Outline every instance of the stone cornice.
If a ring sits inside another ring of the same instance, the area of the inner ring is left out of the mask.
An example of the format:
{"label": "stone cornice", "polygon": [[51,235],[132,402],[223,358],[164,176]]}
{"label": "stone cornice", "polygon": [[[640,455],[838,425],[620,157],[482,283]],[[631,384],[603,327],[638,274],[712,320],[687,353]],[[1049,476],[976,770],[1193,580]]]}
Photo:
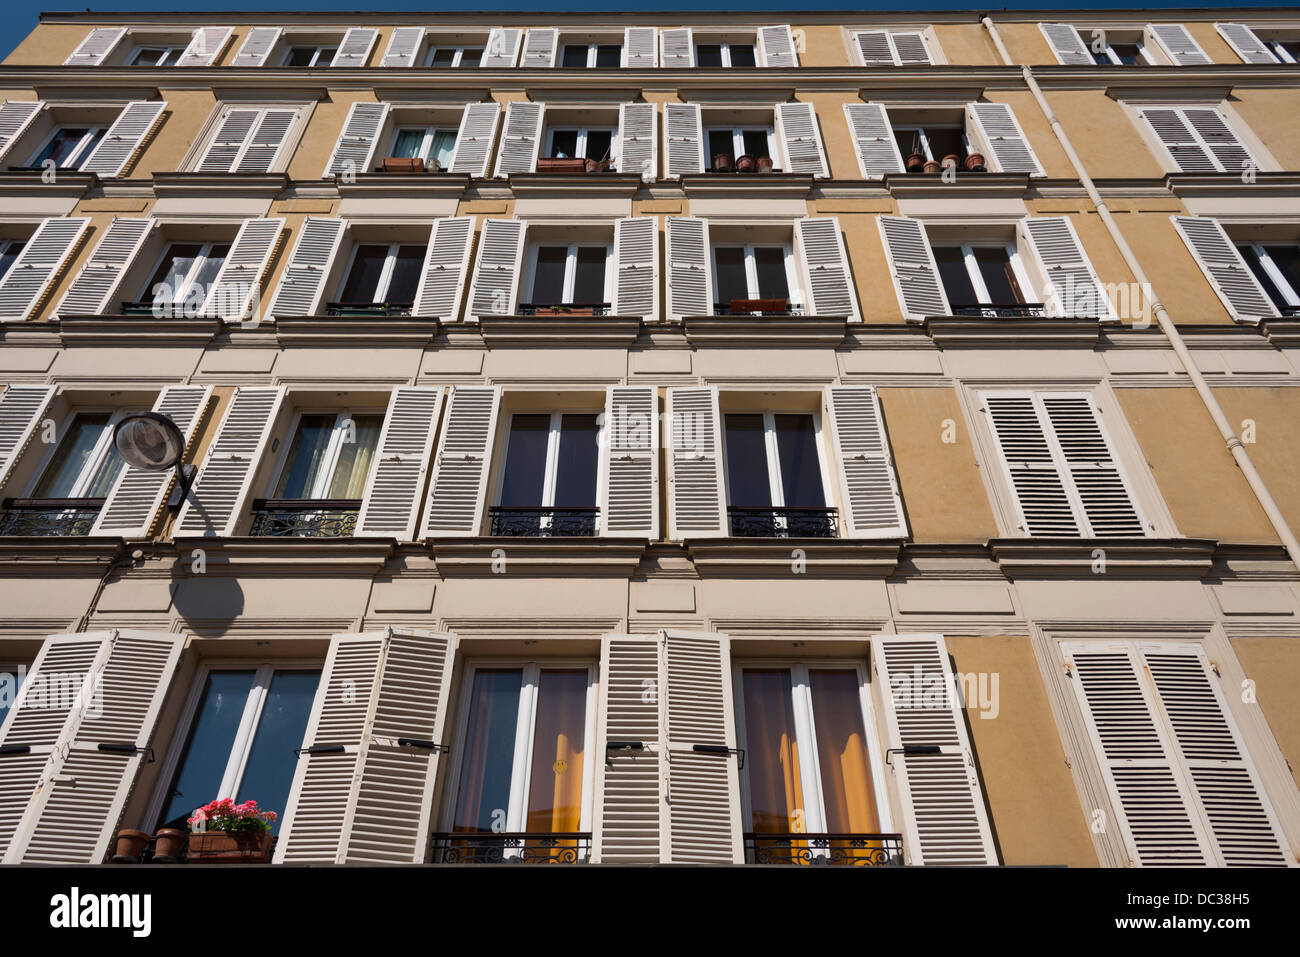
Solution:
{"label": "stone cornice", "polygon": [[254,197],[271,200],[279,196],[286,188],[290,181],[286,173],[244,174],[218,174],[191,172],[154,172],[152,176],[152,190],[157,197],[194,198],[212,197],[218,200],[228,195],[243,198]]}
{"label": "stone cornice", "polygon": [[604,316],[577,316],[566,314],[551,316],[481,316],[477,326],[484,344],[489,348],[517,347],[548,348],[569,348],[585,346],[626,348],[631,346],[640,336],[642,317]]}
{"label": "stone cornice", "polygon": [[463,540],[443,539],[432,542],[430,547],[442,577],[491,577],[500,566],[499,562],[503,553],[508,574],[532,577],[565,577],[578,576],[628,578],[634,572],[646,548],[646,541],[581,537],[528,538],[484,537]]}
{"label": "stone cornice", "polygon": [[883,180],[884,185],[895,198],[906,199],[932,198],[939,197],[951,198],[959,196],[964,199],[986,198],[1023,198],[1032,185],[1037,186],[1040,181],[1031,179],[1027,173],[959,173],[953,183],[944,182],[941,174],[896,173],[885,176]]}
{"label": "stone cornice", "polygon": [[764,194],[770,197],[805,199],[811,196],[815,179],[809,174],[783,173],[730,174],[705,173],[686,174],[681,177],[681,185],[688,198],[693,199],[709,196],[752,196]]}
{"label": "stone cornice", "polygon": [[357,199],[410,197],[414,201],[443,197],[461,197],[471,182],[469,175],[445,173],[405,174],[368,172],[357,174],[352,183],[336,182],[339,196],[346,199]]}
{"label": "stone cornice", "polygon": [[685,545],[700,577],[781,578],[886,578],[897,569],[902,546],[901,540],[810,539],[795,538],[767,539],[730,538],[713,540],[687,540]]}
{"label": "stone cornice", "polygon": [[100,537],[53,537],[43,538],[21,537],[0,537],[0,577],[30,576],[35,570],[46,576],[101,574],[113,565],[124,554],[124,542],[122,538]]}
{"label": "stone cornice", "polygon": [[975,317],[932,316],[924,319],[924,327],[936,344],[943,348],[957,346],[1017,347],[1022,348],[1047,347],[1056,348],[1063,345],[1093,347],[1100,341],[1101,322],[1096,319],[1078,319],[1056,318],[999,319]]}
{"label": "stone cornice", "polygon": [[99,184],[100,180],[97,174],[68,171],[58,171],[53,182],[43,182],[41,171],[25,172],[11,172],[6,170],[0,173],[0,200],[23,196],[30,197],[37,196],[46,197],[53,195],[72,198],[78,197]]}
{"label": "stone cornice", "polygon": [[850,327],[847,317],[839,316],[770,316],[727,315],[723,316],[684,316],[682,322],[687,341],[693,345],[723,345],[745,347],[760,346],[837,346],[843,342]]}
{"label": "stone cornice", "polygon": [[279,347],[304,346],[330,346],[352,348],[365,348],[377,346],[395,346],[410,347],[430,343],[438,333],[440,326],[438,318],[416,316],[391,318],[383,317],[367,318],[314,316],[310,317],[283,317],[268,325],[275,333]]}
{"label": "stone cornice", "polygon": [[1165,176],[1165,183],[1169,191],[1179,197],[1196,197],[1249,196],[1272,195],[1292,199],[1300,192],[1300,172],[1283,171],[1279,172],[1257,171],[1250,182],[1243,182],[1241,171],[1213,174],[1170,173]]}
{"label": "stone cornice", "polygon": [[59,333],[60,343],[65,346],[97,346],[115,348],[138,348],[143,344],[150,346],[201,346],[211,341],[222,329],[222,320],[212,318],[194,319],[169,319],[165,318],[103,315],[63,316],[47,323]]}
{"label": "stone cornice", "polygon": [[234,537],[230,538],[175,538],[171,544],[187,561],[194,549],[201,549],[205,554],[206,576],[229,577],[282,577],[287,573],[309,577],[317,572],[313,568],[336,573],[374,574],[380,571],[393,554],[394,540],[381,538],[270,538]]}
{"label": "stone cornice", "polygon": [[[633,173],[604,172],[571,174],[561,173],[518,173],[508,175],[507,182],[515,197],[542,198],[559,195],[565,198],[631,198],[642,186],[641,176]],[[575,209],[575,216],[581,216],[584,212]]]}
{"label": "stone cornice", "polygon": [[[1111,579],[1201,579],[1210,572],[1218,543],[1214,540],[1187,538],[1164,539],[1146,538],[1106,539],[1002,538],[989,540],[988,546],[992,556],[1007,579],[1079,578],[1105,581]],[[1104,572],[1098,563],[1104,555]]]}

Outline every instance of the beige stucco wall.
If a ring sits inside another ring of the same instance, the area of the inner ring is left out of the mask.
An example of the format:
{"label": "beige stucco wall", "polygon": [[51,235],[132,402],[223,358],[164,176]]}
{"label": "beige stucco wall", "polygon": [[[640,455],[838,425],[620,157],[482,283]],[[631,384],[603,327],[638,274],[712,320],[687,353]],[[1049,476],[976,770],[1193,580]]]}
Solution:
{"label": "beige stucco wall", "polygon": [[1300,529],[1300,446],[1297,441],[1300,430],[1300,390],[1289,388],[1215,388],[1215,394],[1230,422],[1241,437],[1248,418],[1254,422],[1254,442],[1246,446],[1249,455],[1268,487],[1270,493],[1293,530]]}
{"label": "beige stucco wall", "polygon": [[1034,65],[1056,65],[1058,62],[1036,22],[996,22],[999,34],[1014,62]]}
{"label": "beige stucco wall", "polygon": [[955,65],[993,65],[1002,63],[986,30],[976,22],[964,24],[935,24],[934,31],[948,64]]}
{"label": "beige stucco wall", "polygon": [[1106,95],[1105,89],[1046,89],[1045,96],[1090,175],[1096,179],[1129,177],[1160,178],[1165,170],[1122,105]]}
{"label": "beige stucco wall", "polygon": [[1153,286],[1154,290],[1176,324],[1225,324],[1233,321],[1179,235],[1168,213],[1127,213],[1116,216],[1116,221]]}
{"label": "beige stucco wall", "polygon": [[1254,681],[1257,702],[1296,782],[1300,785],[1300,709],[1296,705],[1295,689],[1300,681],[1300,638],[1237,637],[1230,641],[1247,678]]}
{"label": "beige stucco wall", "polygon": [[1300,112],[1300,90],[1295,89],[1234,87],[1229,104],[1268,150],[1281,169],[1291,170],[1297,167],[1296,157],[1300,149],[1300,124],[1295,121]]}

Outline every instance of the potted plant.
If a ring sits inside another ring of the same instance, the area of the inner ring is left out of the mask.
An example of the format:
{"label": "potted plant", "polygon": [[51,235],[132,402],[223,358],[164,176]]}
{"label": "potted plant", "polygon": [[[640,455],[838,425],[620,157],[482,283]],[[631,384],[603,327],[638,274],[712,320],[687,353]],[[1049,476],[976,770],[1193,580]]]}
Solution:
{"label": "potted plant", "polygon": [[771,157],[767,156],[761,156],[757,158],[757,170],[761,173],[771,173],[773,170],[773,161]]}
{"label": "potted plant", "polygon": [[190,818],[189,861],[195,863],[268,863],[270,858],[271,827],[277,817],[274,812],[259,810],[255,801],[250,800],[237,805],[230,798],[213,801],[199,810]]}
{"label": "potted plant", "polygon": [[733,167],[733,158],[731,154],[723,152],[713,155],[713,169],[716,171],[731,171]]}
{"label": "potted plant", "polygon": [[178,829],[170,828],[162,828],[155,834],[155,848],[153,858],[154,863],[176,863],[181,852],[185,849],[188,836],[186,832]]}
{"label": "potted plant", "polygon": [[984,172],[987,170],[985,157],[982,153],[973,152],[966,156],[965,165],[966,170],[974,172]]}
{"label": "potted plant", "polygon": [[923,171],[926,163],[924,154],[917,152],[913,152],[906,158],[906,169],[908,173],[917,173]]}
{"label": "potted plant", "polygon": [[744,154],[736,159],[736,168],[737,172],[748,173],[754,172],[756,168],[756,158],[750,154]]}
{"label": "potted plant", "polygon": [[150,836],[147,832],[129,829],[123,829],[117,833],[113,862],[119,864],[136,863],[149,840]]}
{"label": "potted plant", "polygon": [[941,163],[941,168],[945,169],[950,168],[957,168],[960,162],[960,157],[956,154],[949,154],[944,156]]}
{"label": "potted plant", "polygon": [[424,160],[419,157],[385,157],[382,161],[382,171],[386,173],[423,173],[426,169]]}
{"label": "potted plant", "polygon": [[939,173],[941,172],[941,165],[939,161],[929,160],[923,165],[923,172],[928,174]]}

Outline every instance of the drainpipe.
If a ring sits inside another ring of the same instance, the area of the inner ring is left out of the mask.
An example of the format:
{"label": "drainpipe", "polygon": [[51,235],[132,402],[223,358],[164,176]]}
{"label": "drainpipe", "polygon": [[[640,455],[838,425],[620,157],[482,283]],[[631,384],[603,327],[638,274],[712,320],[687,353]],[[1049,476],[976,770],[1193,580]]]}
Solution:
{"label": "drainpipe", "polygon": [[[1108,232],[1147,298],[1161,330],[1177,355],[1224,441],[1296,568],[1300,572],[1300,545],[1220,405],[1203,375],[1197,367],[1184,341],[1137,259],[1047,100],[1028,65],[1021,65],[1023,78],[1058,139]],[[983,16],[980,21],[988,31],[1005,65],[1015,65],[991,17]]]}

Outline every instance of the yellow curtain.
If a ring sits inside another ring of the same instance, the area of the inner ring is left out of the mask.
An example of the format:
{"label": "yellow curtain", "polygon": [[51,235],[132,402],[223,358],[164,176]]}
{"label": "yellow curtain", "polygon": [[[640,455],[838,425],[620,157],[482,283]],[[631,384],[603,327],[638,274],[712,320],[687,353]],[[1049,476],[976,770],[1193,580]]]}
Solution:
{"label": "yellow curtain", "polygon": [[[540,674],[530,778],[526,831],[540,833],[570,833],[580,831],[588,673],[583,670],[543,670]],[[555,846],[551,853],[562,857],[577,845],[575,841],[566,840]]]}
{"label": "yellow curtain", "polygon": [[326,497],[331,498],[360,499],[363,495],[382,425],[383,417],[379,415],[356,415],[352,417],[355,428],[355,441],[344,443]]}
{"label": "yellow curtain", "polygon": [[[874,794],[857,674],[848,670],[810,670],[809,677],[827,833],[875,833],[879,831],[879,820]],[[847,853],[852,853],[847,844],[836,842]]]}
{"label": "yellow curtain", "polygon": [[752,826],[755,832],[784,833],[805,831],[798,747],[795,735],[790,672],[786,670],[745,669],[742,679]]}

